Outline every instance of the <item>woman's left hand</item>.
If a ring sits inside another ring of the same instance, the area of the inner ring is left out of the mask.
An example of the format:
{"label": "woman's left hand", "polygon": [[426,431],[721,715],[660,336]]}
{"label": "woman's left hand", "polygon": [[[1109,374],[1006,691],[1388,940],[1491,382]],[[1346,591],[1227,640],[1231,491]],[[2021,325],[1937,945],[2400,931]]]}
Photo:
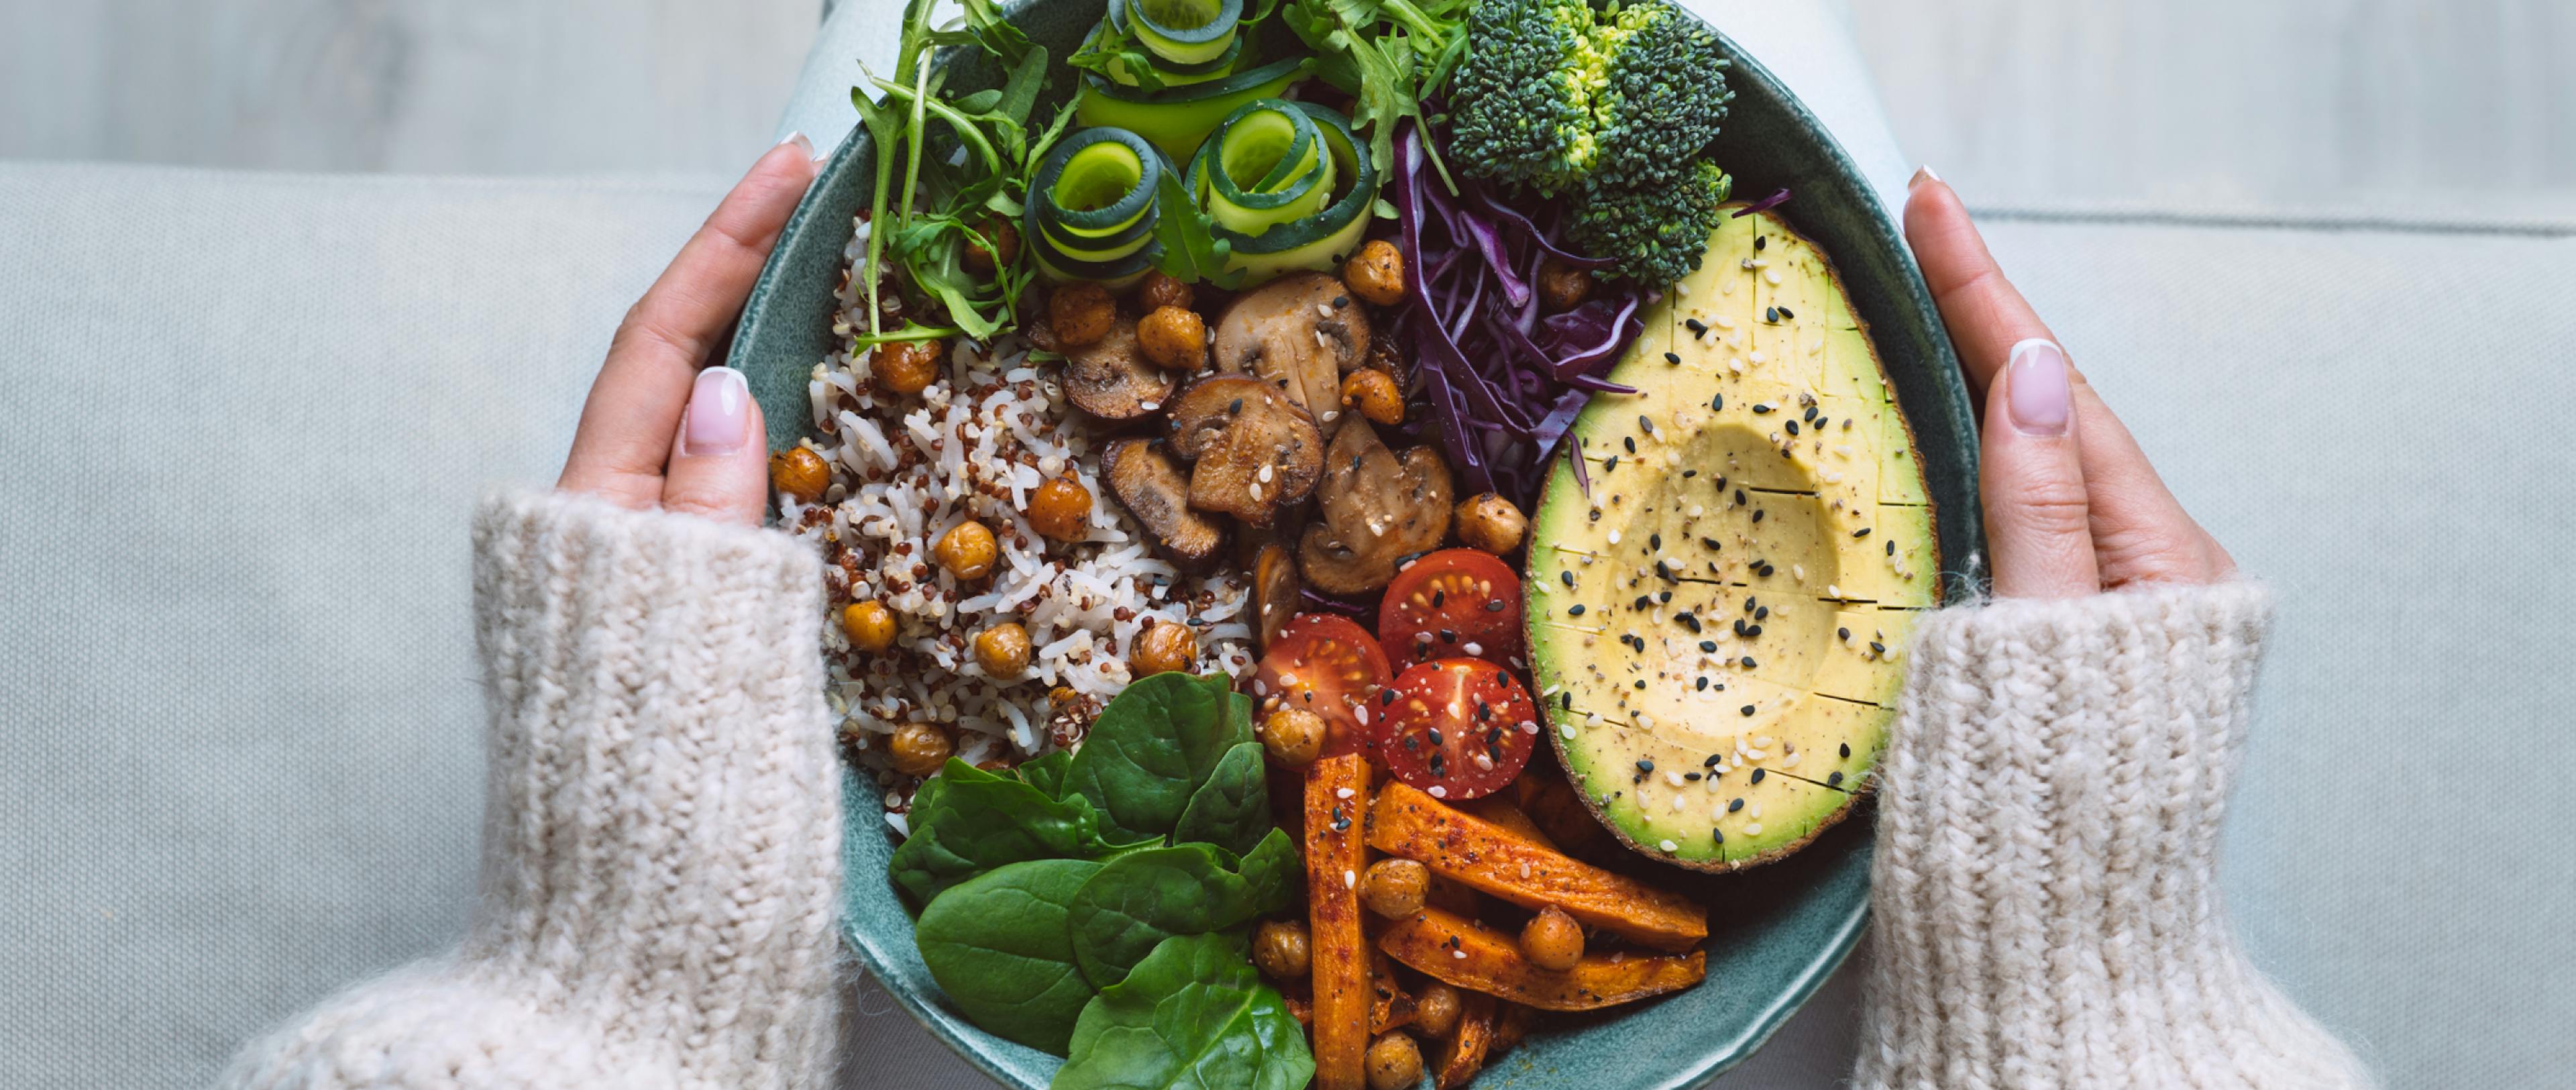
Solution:
{"label": "woman's left hand", "polygon": [[2232,576],[2235,565],[2224,548],[2189,516],[2166,487],[2142,450],[1997,265],[1956,194],[1927,169],[1911,181],[1904,230],[1957,349],[1968,388],[1982,402],[1980,486],[1995,596],[2003,598],[2071,599],[2136,584],[2212,584]]}
{"label": "woman's left hand", "polygon": [[768,499],[764,418],[740,373],[726,366],[705,366],[746,301],[778,236],[815,176],[811,145],[797,134],[759,159],[624,318],[589,394],[557,488],[595,494],[629,508],[674,510],[745,526],[758,526]]}

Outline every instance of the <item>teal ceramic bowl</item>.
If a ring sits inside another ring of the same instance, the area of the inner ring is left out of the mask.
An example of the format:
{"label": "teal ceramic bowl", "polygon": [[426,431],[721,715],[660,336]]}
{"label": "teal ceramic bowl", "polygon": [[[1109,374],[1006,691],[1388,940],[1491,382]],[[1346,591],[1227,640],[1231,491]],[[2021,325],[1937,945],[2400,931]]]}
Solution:
{"label": "teal ceramic bowl", "polygon": [[[1524,1090],[1657,1090],[1700,1085],[1752,1054],[1815,990],[1851,951],[1865,923],[1871,832],[1865,812],[1785,861],[1736,875],[1706,876],[1656,868],[1654,880],[1694,893],[1710,907],[1707,978],[1703,985],[1663,999],[1590,1016],[1555,1016],[1522,1047],[1501,1058],[1480,1083]],[[1779,211],[1834,261],[1881,354],[1921,449],[1946,572],[1970,572],[1981,549],[1972,416],[1945,330],[1888,213],[1830,134],[1768,71],[1727,41],[1738,96],[1715,155],[1736,176],[1739,196],[1758,197],[1787,186],[1796,196]],[[863,129],[841,144],[782,236],[741,320],[729,362],[747,375],[765,410],[773,447],[790,444],[808,427],[807,375],[836,346],[830,327],[844,247],[873,180],[872,150]],[[1036,1090],[1052,1078],[1058,1059],[983,1033],[946,1004],[915,949],[910,918],[885,876],[891,849],[875,784],[845,775],[846,941],[855,954],[917,1019],[976,1066],[1003,1084]],[[1032,0],[1014,8],[1010,18],[1055,56],[1065,56],[1102,14],[1102,0]],[[971,61],[948,82],[960,90],[992,85],[997,74]]]}

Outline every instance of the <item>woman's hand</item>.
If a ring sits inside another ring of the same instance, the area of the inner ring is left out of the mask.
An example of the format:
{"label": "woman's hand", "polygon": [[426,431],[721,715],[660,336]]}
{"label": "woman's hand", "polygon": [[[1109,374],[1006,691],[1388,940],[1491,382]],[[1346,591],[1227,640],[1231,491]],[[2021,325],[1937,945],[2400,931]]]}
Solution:
{"label": "woman's hand", "polygon": [[2073,598],[2140,583],[2210,584],[2224,580],[2235,572],[2230,555],[2180,507],[2125,427],[2077,371],[2038,316],[2004,277],[1954,192],[1927,169],[1911,180],[1905,232],[1957,348],[1968,387],[1982,407],[1980,480],[1995,596],[2011,598]]}
{"label": "woman's hand", "polygon": [[632,509],[668,509],[748,526],[758,526],[768,498],[764,418],[739,371],[705,365],[737,318],[779,234],[815,176],[810,143],[799,134],[778,145],[756,162],[625,317],[588,396],[558,489],[595,494]]}

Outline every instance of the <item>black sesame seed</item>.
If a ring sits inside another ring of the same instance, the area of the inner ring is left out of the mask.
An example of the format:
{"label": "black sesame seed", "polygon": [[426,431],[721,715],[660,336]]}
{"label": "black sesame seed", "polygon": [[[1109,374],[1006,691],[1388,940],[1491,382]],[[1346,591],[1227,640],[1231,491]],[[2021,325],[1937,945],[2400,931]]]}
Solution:
{"label": "black sesame seed", "polygon": [[1785,423],[1786,432],[1791,436],[1795,436],[1799,434],[1799,424],[1795,421],[1790,421]]}
{"label": "black sesame seed", "polygon": [[1675,619],[1695,634],[1702,631],[1702,627],[1697,617],[1689,612],[1676,613]]}
{"label": "black sesame seed", "polygon": [[1743,716],[1750,717],[1756,713],[1756,705],[1743,705],[1740,710]]}
{"label": "black sesame seed", "polygon": [[1445,744],[1443,732],[1438,727],[1430,727],[1427,732],[1431,743],[1436,746]]}
{"label": "black sesame seed", "polygon": [[1577,603],[1568,607],[1567,612],[1568,616],[1580,616],[1584,613],[1586,608],[1583,604]]}
{"label": "black sesame seed", "polygon": [[1619,455],[1612,455],[1604,462],[1603,471],[1605,475],[1616,468],[1619,460]]}
{"label": "black sesame seed", "polygon": [[1739,797],[1730,801],[1727,809],[1730,814],[1741,810],[1744,804],[1744,800]]}
{"label": "black sesame seed", "polygon": [[1391,706],[1397,701],[1398,695],[1395,689],[1391,687],[1381,690],[1381,706]]}
{"label": "black sesame seed", "polygon": [[1698,772],[1687,772],[1683,774],[1686,782],[1697,782],[1702,778],[1702,774]]}
{"label": "black sesame seed", "polygon": [[1752,411],[1757,415],[1770,413],[1774,408],[1770,405],[1762,403],[1757,403],[1752,406]]}
{"label": "black sesame seed", "polygon": [[1699,648],[1703,653],[1713,653],[1718,649],[1715,641],[1708,640],[1700,641]]}
{"label": "black sesame seed", "polygon": [[[1641,678],[1635,681],[1635,688],[1639,690],[1643,690],[1647,687],[1645,680]],[[1638,650],[1643,651],[1643,647],[1641,645]]]}
{"label": "black sesame seed", "polygon": [[1885,551],[1886,555],[1893,556],[1896,546],[1894,541],[1891,539],[1885,543]]}
{"label": "black sesame seed", "polygon": [[1756,509],[1753,513],[1751,521],[1755,523],[1761,522],[1765,513],[1763,509]]}
{"label": "black sesame seed", "polygon": [[1719,844],[1723,844],[1724,838],[1722,831],[1713,829],[1712,834],[1713,842]]}
{"label": "black sesame seed", "polygon": [[1349,296],[1343,295],[1338,295],[1331,300],[1331,305],[1336,309],[1346,308],[1350,302]]}
{"label": "black sesame seed", "polygon": [[1724,760],[1724,754],[1712,753],[1704,759],[1703,766],[1709,768],[1714,768]]}
{"label": "black sesame seed", "polygon": [[1575,584],[1575,579],[1570,569],[1561,571],[1561,581],[1567,586],[1572,588]]}
{"label": "black sesame seed", "polygon": [[1851,536],[1856,539],[1868,536],[1871,532],[1872,528],[1868,527],[1863,527],[1853,531]]}
{"label": "black sesame seed", "polygon": [[1757,621],[1767,620],[1769,613],[1768,606],[1761,606],[1756,608],[1753,618]]}
{"label": "black sesame seed", "polygon": [[1742,506],[1748,503],[1746,493],[1741,489],[1736,489],[1733,494],[1733,501],[1738,506]]}
{"label": "black sesame seed", "polygon": [[1668,589],[1657,592],[1656,599],[1659,603],[1670,603],[1672,596],[1672,592]]}
{"label": "black sesame seed", "polygon": [[1439,637],[1442,642],[1457,642],[1458,637],[1453,629],[1444,628],[1439,631]]}
{"label": "black sesame seed", "polygon": [[1635,763],[1639,771],[1644,772],[1652,772],[1655,768],[1654,762],[1650,759],[1639,759]]}
{"label": "black sesame seed", "polygon": [[1573,695],[1569,689],[1560,693],[1560,705],[1563,710],[1570,711],[1573,700]]}
{"label": "black sesame seed", "polygon": [[1745,639],[1758,638],[1762,633],[1762,628],[1757,624],[1748,627],[1744,633]]}
{"label": "black sesame seed", "polygon": [[1721,543],[1713,538],[1706,537],[1702,537],[1699,542],[1703,547],[1712,550],[1717,550],[1721,548]]}
{"label": "black sesame seed", "polygon": [[1873,653],[1878,654],[1883,656],[1887,650],[1883,643],[1876,641],[1871,641],[1869,645]]}
{"label": "black sesame seed", "polygon": [[1826,782],[1828,787],[1838,787],[1842,781],[1844,775],[1839,771],[1835,771],[1830,773]]}
{"label": "black sesame seed", "polygon": [[1229,403],[1228,412],[1231,414],[1237,414],[1241,412],[1243,407],[1243,398],[1235,398]]}
{"label": "black sesame seed", "polygon": [[1817,409],[1813,406],[1808,406],[1802,415],[1801,419],[1812,422],[1817,417]]}
{"label": "black sesame seed", "polygon": [[1842,743],[1839,748],[1841,757],[1846,759],[1850,757],[1851,753],[1850,746],[1846,743]]}
{"label": "black sesame seed", "polygon": [[1838,638],[1847,642],[1851,639],[1851,633],[1849,627],[1838,627],[1837,632]]}
{"label": "black sesame seed", "polygon": [[1493,613],[1497,613],[1503,611],[1506,606],[1505,602],[1499,598],[1487,601],[1483,607],[1486,612]]}
{"label": "black sesame seed", "polygon": [[1686,469],[1680,474],[1685,479],[1689,479],[1696,476],[1699,471],[1695,469]]}
{"label": "black sesame seed", "polygon": [[1757,605],[1756,599],[1752,597],[1748,597],[1743,604],[1743,610],[1748,613],[1755,609]]}
{"label": "black sesame seed", "polygon": [[1740,637],[1744,635],[1746,630],[1746,622],[1739,618],[1734,621],[1733,628],[1734,633]]}
{"label": "black sesame seed", "polygon": [[1753,247],[1758,251],[1764,249],[1767,241],[1767,236],[1762,236],[1758,235]]}
{"label": "black sesame seed", "polygon": [[1789,307],[1778,307],[1779,316],[1783,319],[1794,320],[1794,314]]}
{"label": "black sesame seed", "polygon": [[1740,664],[1743,668],[1750,669],[1756,668],[1756,660],[1750,656],[1744,656],[1739,659]]}
{"label": "black sesame seed", "polygon": [[1662,540],[1658,531],[1654,533],[1650,533],[1649,543],[1651,551],[1660,551],[1662,548]]}
{"label": "black sesame seed", "polygon": [[1757,767],[1753,769],[1749,777],[1749,783],[1757,784],[1761,782],[1765,775],[1765,770]]}
{"label": "black sesame seed", "polygon": [[1712,411],[1723,411],[1723,397],[1721,393],[1712,397],[1711,408]]}
{"label": "black sesame seed", "polygon": [[1695,688],[1700,691],[1704,691],[1708,688],[1709,680],[1706,676],[1702,676],[1697,679]]}
{"label": "black sesame seed", "polygon": [[1776,324],[1780,319],[1778,308],[1774,307],[1766,308],[1765,315],[1765,323]]}
{"label": "black sesame seed", "polygon": [[1664,356],[1667,363],[1673,365],[1677,365],[1682,361],[1676,352],[1667,351]]}
{"label": "black sesame seed", "polygon": [[1435,589],[1431,603],[1434,608],[1439,608],[1445,605],[1445,590],[1439,589]]}

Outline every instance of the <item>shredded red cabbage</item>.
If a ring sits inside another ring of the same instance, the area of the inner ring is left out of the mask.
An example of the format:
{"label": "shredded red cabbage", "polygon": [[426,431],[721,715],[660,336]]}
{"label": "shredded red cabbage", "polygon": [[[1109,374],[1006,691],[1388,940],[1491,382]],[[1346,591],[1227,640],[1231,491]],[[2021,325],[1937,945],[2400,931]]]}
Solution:
{"label": "shredded red cabbage", "polygon": [[1454,195],[1432,173],[1424,133],[1410,123],[1397,132],[1398,155],[1389,193],[1396,208],[1410,303],[1399,318],[1398,329],[1417,363],[1417,380],[1463,495],[1494,490],[1528,510],[1545,478],[1549,458],[1592,392],[1635,393],[1602,377],[1643,328],[1639,315],[1660,293],[1625,281],[1597,282],[1594,296],[1570,311],[1543,316],[1535,287],[1541,263],[1551,257],[1576,269],[1598,269],[1610,263],[1565,250],[1553,209],[1534,214],[1515,208],[1484,186],[1462,178]]}
{"label": "shredded red cabbage", "polygon": [[1784,186],[1771,195],[1737,210],[1733,213],[1731,218],[1740,218],[1770,210],[1790,200],[1792,192]]}

